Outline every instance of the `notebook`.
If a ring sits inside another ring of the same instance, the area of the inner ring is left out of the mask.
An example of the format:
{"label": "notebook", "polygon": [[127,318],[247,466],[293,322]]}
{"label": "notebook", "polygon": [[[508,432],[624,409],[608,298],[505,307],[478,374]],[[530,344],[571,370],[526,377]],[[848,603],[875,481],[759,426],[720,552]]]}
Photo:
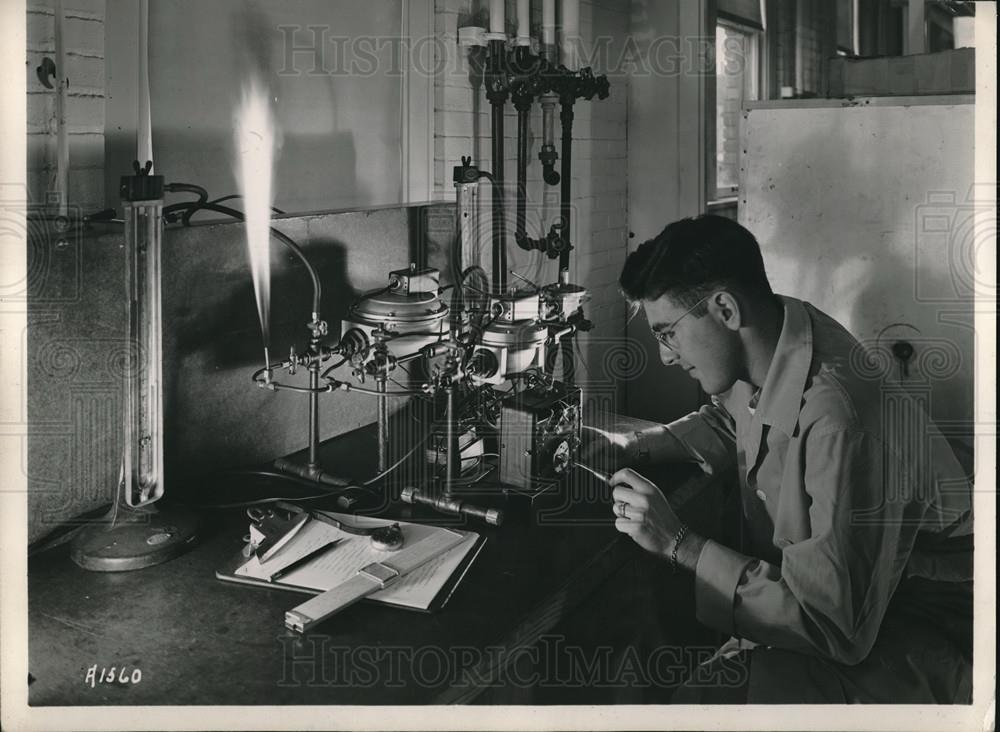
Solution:
{"label": "notebook", "polygon": [[[347,533],[320,521],[310,520],[282,550],[263,563],[246,546],[228,563],[216,571],[216,577],[220,580],[313,594],[318,594],[334,587],[354,576],[360,568],[373,562],[385,561],[390,564],[394,552],[374,549],[368,537]],[[459,531],[464,537],[455,547],[401,578],[391,586],[370,595],[366,599],[390,605],[425,611],[434,611],[444,606],[485,542],[477,532]],[[428,525],[325,512],[329,516],[349,525],[366,528],[398,523],[403,533],[404,547],[400,551],[435,532],[447,530]],[[266,579],[274,572],[332,540],[339,540],[334,546],[313,560],[271,582]]]}

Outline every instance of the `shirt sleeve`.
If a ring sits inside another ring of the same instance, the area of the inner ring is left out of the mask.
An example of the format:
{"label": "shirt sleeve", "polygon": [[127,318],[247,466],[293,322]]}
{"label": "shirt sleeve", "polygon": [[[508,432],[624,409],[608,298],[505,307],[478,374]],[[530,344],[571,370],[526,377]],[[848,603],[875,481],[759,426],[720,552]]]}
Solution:
{"label": "shirt sleeve", "polygon": [[693,460],[699,464],[705,473],[714,474],[723,472],[735,462],[735,423],[732,416],[718,397],[712,396],[710,404],[704,405],[698,410],[666,425],[668,430],[682,443]]}
{"label": "shirt sleeve", "polygon": [[808,512],[811,534],[807,539],[784,547],[780,566],[752,558],[709,540],[696,565],[696,605],[699,621],[731,634],[742,636],[761,644],[809,653],[849,664],[861,662],[870,652],[889,601],[911,552],[923,509],[921,502],[887,494],[882,485],[900,484],[906,475],[900,466],[883,484],[881,444],[866,432],[839,429],[805,439],[799,448],[804,488],[810,500]]}

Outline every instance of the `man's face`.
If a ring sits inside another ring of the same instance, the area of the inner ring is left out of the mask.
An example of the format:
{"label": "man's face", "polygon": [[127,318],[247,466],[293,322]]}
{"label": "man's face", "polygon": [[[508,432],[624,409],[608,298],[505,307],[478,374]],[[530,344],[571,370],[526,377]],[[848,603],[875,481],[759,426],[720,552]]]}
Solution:
{"label": "man's face", "polygon": [[[698,316],[699,307],[689,313],[688,308],[674,301],[666,294],[656,299],[642,301],[649,325],[655,334],[660,334],[658,341],[660,357],[665,366],[678,365],[699,382],[705,392],[712,395],[722,393],[731,388],[738,378],[742,361],[742,346],[737,331],[727,319],[726,310],[720,309],[714,301],[714,295],[704,303],[709,313]],[[673,347],[663,343],[664,337]]]}

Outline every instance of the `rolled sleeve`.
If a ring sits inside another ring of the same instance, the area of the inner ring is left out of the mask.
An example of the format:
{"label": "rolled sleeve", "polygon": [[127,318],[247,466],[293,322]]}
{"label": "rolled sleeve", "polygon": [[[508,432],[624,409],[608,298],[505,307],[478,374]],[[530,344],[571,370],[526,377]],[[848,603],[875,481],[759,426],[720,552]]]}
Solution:
{"label": "rolled sleeve", "polygon": [[735,630],[735,606],[737,589],[747,567],[755,560],[712,541],[707,540],[697,562],[695,574],[695,592],[696,616],[701,623],[729,634],[733,634]]}
{"label": "rolled sleeve", "polygon": [[732,417],[718,398],[712,397],[712,404],[704,405],[699,410],[666,425],[667,429],[681,442],[694,461],[709,475],[725,471],[735,461],[735,424]]}
{"label": "rolled sleeve", "polygon": [[884,499],[879,443],[863,432],[839,430],[811,435],[802,453],[804,499],[808,497],[808,519],[813,535],[784,548],[780,565],[754,559],[708,541],[696,566],[696,610],[698,619],[708,626],[770,646],[819,655],[848,665],[865,659],[876,638],[881,621],[914,540],[920,505]]}

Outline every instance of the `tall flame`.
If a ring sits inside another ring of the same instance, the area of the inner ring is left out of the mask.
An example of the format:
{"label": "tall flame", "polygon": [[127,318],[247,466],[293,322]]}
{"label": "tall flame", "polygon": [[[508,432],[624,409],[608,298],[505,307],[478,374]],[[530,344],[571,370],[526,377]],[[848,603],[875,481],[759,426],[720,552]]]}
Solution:
{"label": "tall flame", "polygon": [[258,78],[253,77],[243,86],[241,99],[234,118],[236,153],[235,174],[244,205],[248,249],[265,350],[265,360],[269,343],[270,271],[269,245],[271,208],[273,203],[272,183],[276,128],[266,89]]}

